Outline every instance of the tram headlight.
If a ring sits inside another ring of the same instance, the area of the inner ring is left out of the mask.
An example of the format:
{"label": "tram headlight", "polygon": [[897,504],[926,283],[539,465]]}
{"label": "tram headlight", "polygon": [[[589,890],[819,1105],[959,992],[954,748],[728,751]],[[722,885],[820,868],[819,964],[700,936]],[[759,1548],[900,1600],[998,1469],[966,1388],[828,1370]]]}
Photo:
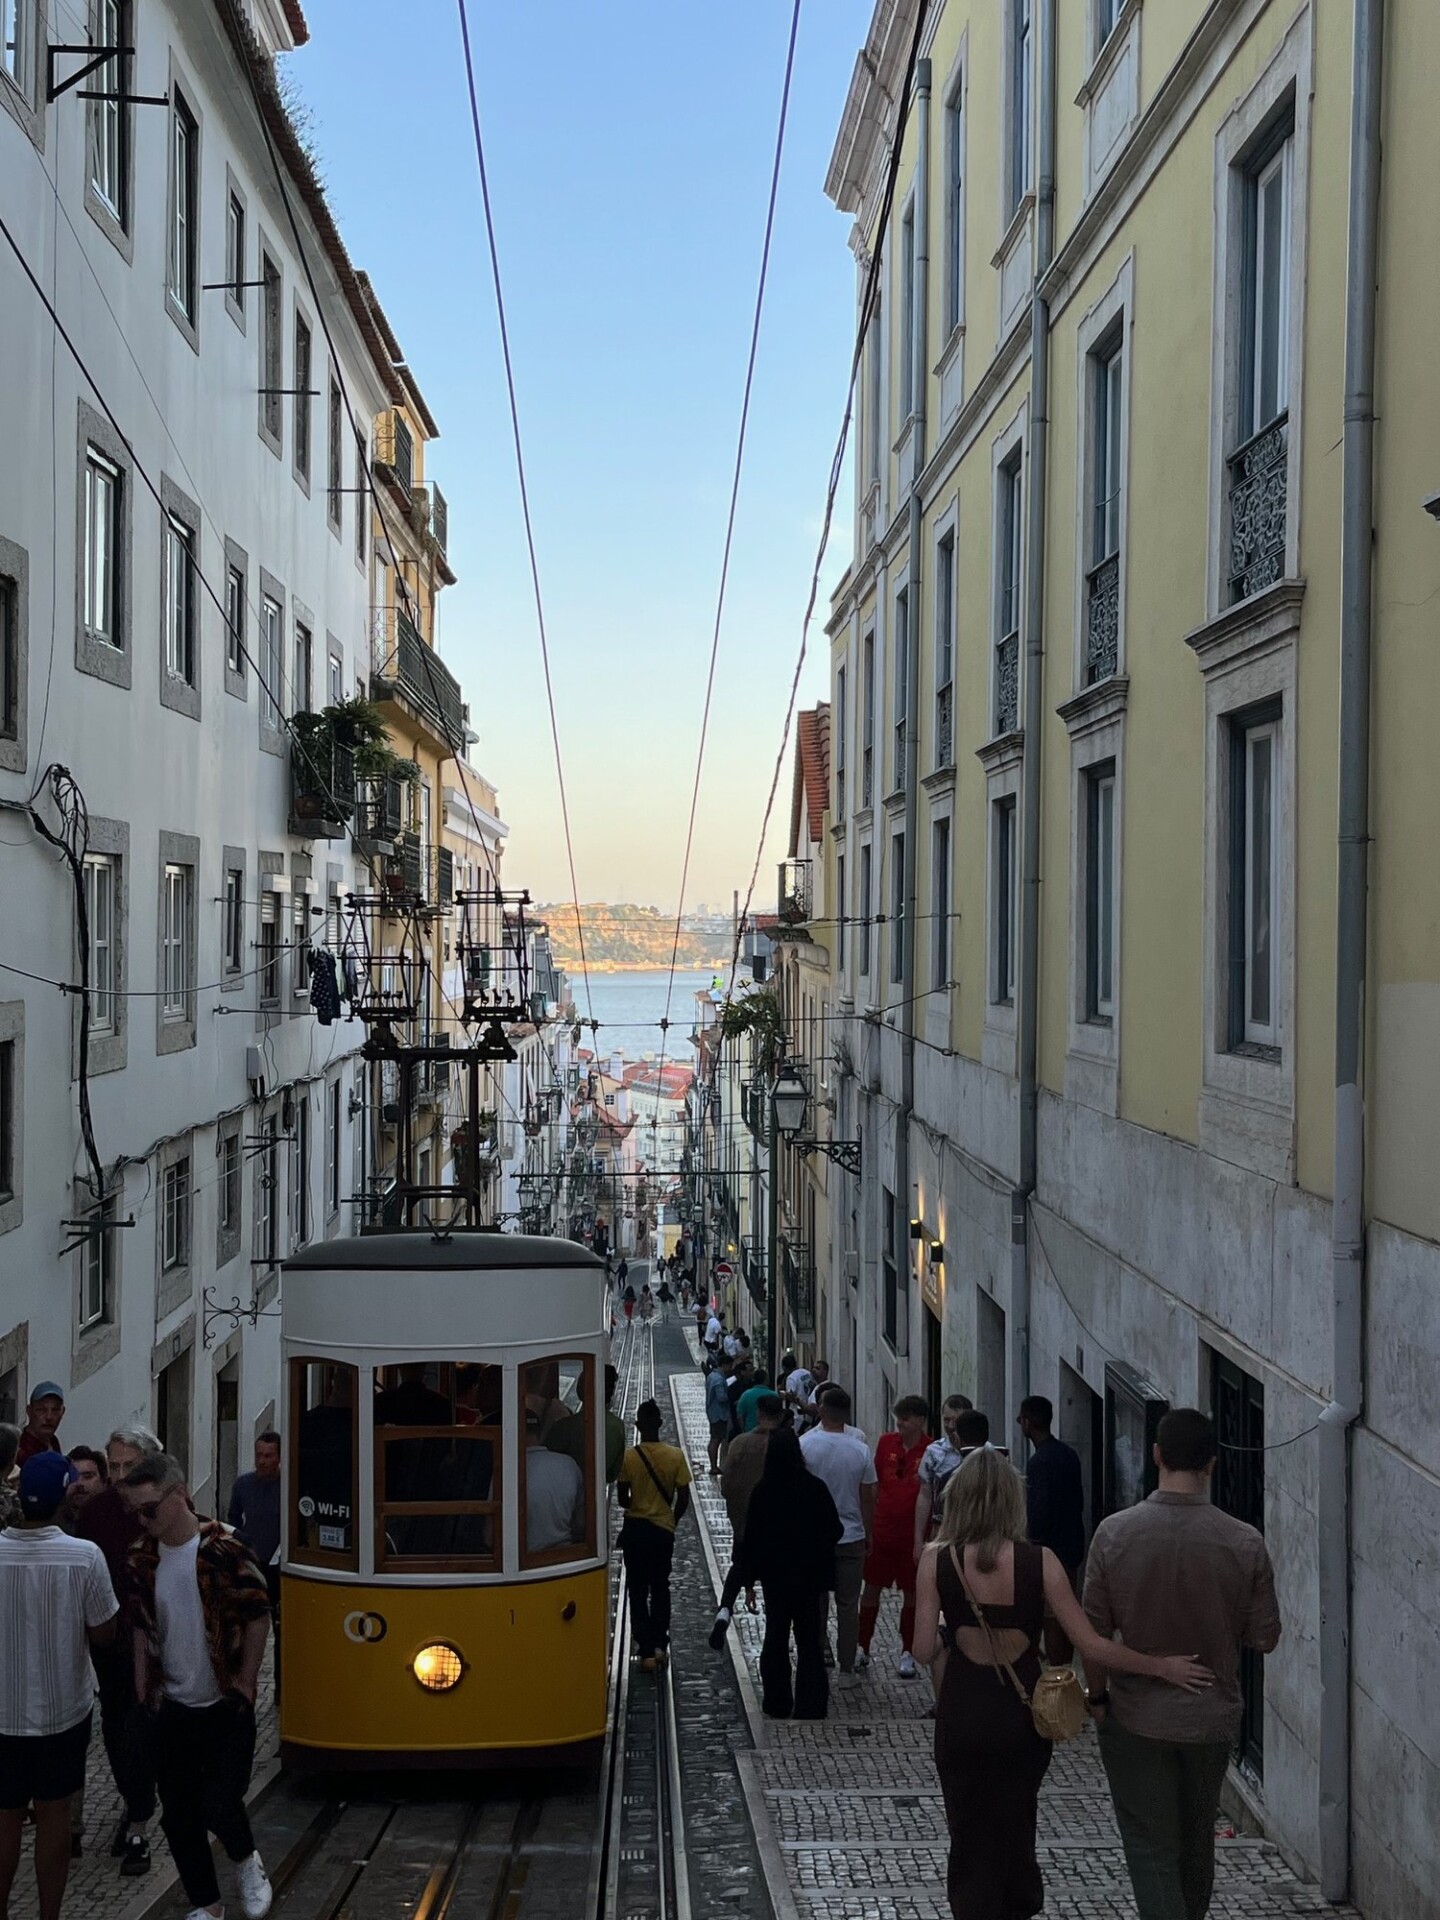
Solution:
{"label": "tram headlight", "polygon": [[417,1681],[425,1690],[433,1692],[446,1692],[458,1685],[465,1670],[465,1662],[457,1649],[448,1643],[437,1642],[425,1646],[415,1656],[412,1662],[412,1671]]}

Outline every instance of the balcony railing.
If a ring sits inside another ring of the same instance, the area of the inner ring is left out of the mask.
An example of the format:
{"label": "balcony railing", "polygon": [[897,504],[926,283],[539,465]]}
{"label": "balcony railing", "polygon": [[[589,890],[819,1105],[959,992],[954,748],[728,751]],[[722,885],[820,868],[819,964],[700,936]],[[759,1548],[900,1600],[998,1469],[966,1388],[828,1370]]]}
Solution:
{"label": "balcony railing", "polygon": [[795,1334],[802,1339],[813,1335],[815,1322],[815,1271],[808,1249],[785,1240],[780,1247],[783,1290]]}
{"label": "balcony railing", "polygon": [[782,924],[790,926],[802,926],[809,920],[812,910],[812,862],[808,860],[786,860],[779,865],[778,916]]}
{"label": "balcony railing", "polygon": [[996,645],[994,735],[998,737],[1014,732],[1018,728],[1019,634],[1017,628],[1004,635]]}
{"label": "balcony railing", "polygon": [[385,861],[384,884],[387,893],[395,902],[440,909],[447,907],[453,902],[453,854],[447,847],[423,844],[416,832],[406,831],[399,835]]}
{"label": "balcony railing", "polygon": [[936,690],[936,737],[935,760],[936,770],[950,769],[954,764],[953,685],[948,683]]}
{"label": "balcony railing", "polygon": [[292,743],[290,761],[290,833],[298,837],[332,840],[344,838],[356,804],[353,748],[336,742],[316,740],[301,744],[298,740]]}
{"label": "balcony railing", "polygon": [[431,532],[437,549],[442,558],[448,558],[448,503],[439,488],[435,486],[432,490]]}
{"label": "balcony railing", "polygon": [[388,469],[407,494],[413,485],[414,465],[413,439],[408,427],[398,410],[391,407],[377,416],[373,444],[373,455],[375,466]]}
{"label": "balcony railing", "polygon": [[1119,609],[1119,553],[1108,556],[1087,575],[1087,634],[1086,673],[1087,683],[1093,684],[1114,676],[1118,671]]}
{"label": "balcony railing", "polygon": [[463,750],[467,715],[459,683],[432,649],[427,646],[411,620],[399,607],[380,607],[372,610],[373,674],[381,698],[397,692],[428,721],[453,752]]}
{"label": "balcony railing", "polygon": [[382,780],[369,780],[361,783],[357,798],[355,829],[357,841],[361,843],[362,851],[376,851],[389,848],[402,833],[405,809],[404,783],[393,776]]}
{"label": "balcony railing", "polygon": [[1231,603],[1237,603],[1274,584],[1284,573],[1288,516],[1288,414],[1281,415],[1240,447],[1229,459],[1229,584]]}

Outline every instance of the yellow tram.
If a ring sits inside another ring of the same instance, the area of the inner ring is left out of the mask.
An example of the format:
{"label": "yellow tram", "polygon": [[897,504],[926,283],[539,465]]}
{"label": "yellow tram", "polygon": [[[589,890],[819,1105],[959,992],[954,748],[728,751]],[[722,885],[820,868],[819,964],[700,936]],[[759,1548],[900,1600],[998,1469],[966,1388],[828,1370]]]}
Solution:
{"label": "yellow tram", "polygon": [[282,1296],[286,1494],[282,1542],[280,1736],[286,1762],[316,1768],[499,1764],[588,1759],[604,1743],[608,1596],[603,1424],[609,1317],[603,1263],[571,1241],[459,1230],[447,1237],[407,1230],[315,1244],[285,1262]]}

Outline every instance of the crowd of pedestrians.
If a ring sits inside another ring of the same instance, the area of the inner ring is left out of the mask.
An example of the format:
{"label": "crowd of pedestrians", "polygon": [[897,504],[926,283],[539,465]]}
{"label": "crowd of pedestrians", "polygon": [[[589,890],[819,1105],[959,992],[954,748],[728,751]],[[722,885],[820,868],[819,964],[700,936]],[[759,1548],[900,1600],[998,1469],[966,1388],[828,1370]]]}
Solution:
{"label": "crowd of pedestrians", "polygon": [[119,1877],[137,1878],[151,1869],[150,1829],[157,1810],[193,1920],[219,1920],[225,1912],[210,1843],[213,1834],[232,1864],[239,1909],[245,1920],[264,1920],[273,1896],[245,1811],[255,1745],[255,1700],[266,1643],[278,1617],[280,1439],[269,1431],[256,1440],[254,1470],[237,1476],[225,1524],[196,1513],[182,1467],[144,1427],[117,1428],[102,1449],[63,1443],[64,1391],[57,1382],[42,1379],[31,1387],[23,1428],[0,1426],[0,1616],[7,1626],[0,1652],[0,1916],[7,1915],[27,1819],[32,1822],[39,1920],[59,1920],[71,1861],[83,1851],[82,1813],[94,1707],[120,1812],[109,1846]]}
{"label": "crowd of pedestrians", "polygon": [[820,1360],[807,1367],[786,1352],[772,1384],[753,1368],[743,1336],[705,1306],[696,1320],[705,1355],[709,1470],[719,1477],[732,1532],[732,1557],[709,1642],[722,1649],[743,1590],[753,1611],[763,1593],[764,1635],[759,1662],[762,1710],[771,1718],[825,1718],[830,1698],[829,1668],[862,1676],[876,1654],[882,1595],[901,1595],[896,1670],[906,1680],[930,1671],[937,1765],[950,1833],[948,1891],[953,1920],[1019,1920],[1043,1911],[1045,1895],[1036,1844],[1038,1796],[1055,1743],[1093,1717],[1140,1920],[1203,1920],[1210,1904],[1219,1795],[1241,1722],[1240,1650],[1270,1651],[1280,1638],[1272,1569],[1260,1533],[1218,1510],[1209,1496],[1218,1443],[1208,1415],[1177,1408],[1160,1421],[1153,1459],[1159,1487],[1138,1505],[1103,1519],[1088,1540],[1081,1460],[1055,1433],[1052,1403],[1037,1394],[1023,1401],[1017,1424],[1028,1455],[1022,1472],[992,1439],[989,1416],[959,1393],[943,1401],[934,1438],[928,1403],[914,1395],[896,1400],[892,1426],[872,1445],[852,1420],[852,1400]]}

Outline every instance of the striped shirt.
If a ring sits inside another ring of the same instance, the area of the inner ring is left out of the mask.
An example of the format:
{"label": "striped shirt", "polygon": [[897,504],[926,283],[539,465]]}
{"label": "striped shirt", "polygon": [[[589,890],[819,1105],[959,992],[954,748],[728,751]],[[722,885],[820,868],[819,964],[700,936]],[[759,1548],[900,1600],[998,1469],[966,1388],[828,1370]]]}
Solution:
{"label": "striped shirt", "polygon": [[95,1544],[65,1535],[56,1525],[30,1529],[6,1528],[0,1535],[0,1617],[6,1624],[0,1639],[0,1735],[15,1737],[52,1735],[74,1726],[91,1712],[95,1688],[86,1629],[101,1627],[115,1617],[118,1605],[102,1554]]}

